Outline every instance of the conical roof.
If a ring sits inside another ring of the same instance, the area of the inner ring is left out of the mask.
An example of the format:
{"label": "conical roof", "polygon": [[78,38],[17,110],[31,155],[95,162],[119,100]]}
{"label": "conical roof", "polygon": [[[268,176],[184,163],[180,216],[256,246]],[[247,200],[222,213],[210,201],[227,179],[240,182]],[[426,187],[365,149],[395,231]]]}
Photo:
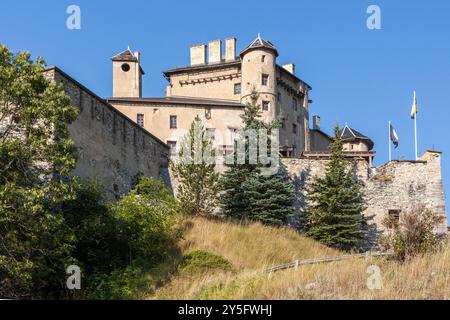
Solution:
{"label": "conical roof", "polygon": [[241,51],[240,55],[242,56],[242,55],[251,50],[263,48],[269,49],[275,51],[276,56],[278,56],[278,53],[274,45],[269,41],[265,40],[258,34],[257,38],[249,45]]}

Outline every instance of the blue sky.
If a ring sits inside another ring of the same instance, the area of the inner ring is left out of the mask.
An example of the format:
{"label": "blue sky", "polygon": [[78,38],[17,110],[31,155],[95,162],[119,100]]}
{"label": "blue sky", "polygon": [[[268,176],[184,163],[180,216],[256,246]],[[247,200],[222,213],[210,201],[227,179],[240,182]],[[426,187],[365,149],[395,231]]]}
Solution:
{"label": "blue sky", "polygon": [[[417,90],[419,106],[419,153],[431,148],[443,151],[444,190],[450,193],[450,142],[445,129],[450,126],[450,0],[412,1],[357,0],[333,1],[329,0],[212,2],[207,1],[135,1],[128,3],[121,1],[44,1],[34,2],[15,0],[3,5],[0,14],[0,41],[14,51],[28,50],[35,56],[43,56],[49,65],[56,65],[101,96],[110,97],[112,92],[111,65],[110,58],[130,45],[132,49],[141,51],[143,68],[146,72],[143,92],[145,96],[163,96],[166,81],[162,76],[162,70],[189,64],[189,47],[193,44],[234,36],[238,38],[238,51],[253,40],[258,33],[275,44],[280,53],[278,64],[295,62],[298,75],[313,87],[310,98],[314,100],[310,110],[311,115],[321,114],[323,130],[330,132],[336,121],[349,124],[374,140],[377,153],[375,164],[380,165],[388,160],[387,123],[391,120],[400,138],[400,147],[392,153],[394,158],[414,158],[413,123],[409,116],[411,107],[413,90]],[[81,30],[67,30],[66,25],[66,9],[71,3],[81,7]],[[376,3],[381,9],[382,30],[370,30],[366,27],[367,7]]]}

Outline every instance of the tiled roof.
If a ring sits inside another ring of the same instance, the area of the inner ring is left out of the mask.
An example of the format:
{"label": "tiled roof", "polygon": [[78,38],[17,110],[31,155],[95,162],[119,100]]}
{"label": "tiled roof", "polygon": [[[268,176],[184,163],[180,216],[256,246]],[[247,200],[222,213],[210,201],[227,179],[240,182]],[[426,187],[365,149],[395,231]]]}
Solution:
{"label": "tiled roof", "polygon": [[240,55],[241,55],[250,50],[254,49],[265,48],[269,49],[274,50],[277,56],[278,56],[278,53],[274,45],[269,41],[265,40],[261,38],[260,34],[258,34],[257,38],[249,45],[241,51]]}
{"label": "tiled roof", "polygon": [[131,48],[129,48],[124,51],[116,55],[112,58],[112,61],[131,61],[136,62],[137,60],[137,59],[133,54],[130,49]]}
{"label": "tiled roof", "polygon": [[372,149],[374,145],[373,141],[369,138],[361,133],[354,129],[353,129],[346,124],[344,128],[340,130],[339,134],[342,140],[347,141],[365,140],[368,143],[369,149]]}

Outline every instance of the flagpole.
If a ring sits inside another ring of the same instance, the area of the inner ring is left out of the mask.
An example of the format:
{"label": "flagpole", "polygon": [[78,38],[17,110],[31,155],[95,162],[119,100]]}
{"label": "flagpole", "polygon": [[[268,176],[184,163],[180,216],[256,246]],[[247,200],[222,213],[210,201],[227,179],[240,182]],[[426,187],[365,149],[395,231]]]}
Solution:
{"label": "flagpole", "polygon": [[[418,151],[417,128],[417,109],[414,115],[414,127],[415,145],[415,159],[417,162],[418,158]],[[416,104],[416,91],[414,91],[414,102],[412,103]]]}
{"label": "flagpole", "polygon": [[415,138],[415,156],[417,162],[418,159],[418,148],[417,131],[417,114],[415,114],[414,118],[414,122]]}
{"label": "flagpole", "polygon": [[389,161],[390,163],[392,159],[391,140],[391,122],[389,119],[388,130],[388,137],[389,153]]}

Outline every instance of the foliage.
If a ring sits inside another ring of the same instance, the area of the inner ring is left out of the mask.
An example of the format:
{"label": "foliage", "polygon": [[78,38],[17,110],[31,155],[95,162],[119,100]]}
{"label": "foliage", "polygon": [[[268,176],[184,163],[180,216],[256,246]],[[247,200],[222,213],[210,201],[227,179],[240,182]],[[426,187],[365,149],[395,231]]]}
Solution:
{"label": "foliage", "polygon": [[[274,175],[265,175],[261,174],[261,170],[264,166],[260,161],[260,157],[255,164],[251,164],[249,160],[249,142],[246,138],[245,145],[245,153],[244,157],[246,160],[244,164],[238,164],[236,160],[237,156],[235,154],[234,162],[223,175],[221,181],[223,191],[221,202],[224,213],[228,216],[239,219],[246,219],[255,220],[271,224],[281,224],[286,223],[288,219],[293,213],[292,207],[293,199],[293,189],[283,176],[278,174]],[[250,97],[250,102],[245,105],[244,113],[241,118],[244,124],[244,130],[255,129],[253,130],[266,129],[269,136],[271,131],[280,127],[280,119],[276,119],[270,122],[265,122],[261,120],[262,112],[260,107],[257,102],[259,97],[257,93],[254,89]],[[256,139],[260,139],[259,132]],[[268,142],[269,146],[271,142],[269,138]]]}
{"label": "foliage", "polygon": [[179,217],[179,207],[172,195],[162,181],[146,177],[141,179],[137,186],[127,195],[121,198],[118,203],[112,207],[113,212],[120,225],[119,229],[121,238],[128,242],[128,259],[130,262],[138,257],[144,259],[149,263],[155,263],[160,261],[167,256],[170,250],[181,234],[178,227]]}
{"label": "foliage", "polygon": [[175,177],[180,181],[177,190],[177,198],[180,202],[183,213],[191,215],[207,216],[212,214],[217,205],[217,197],[219,190],[219,174],[215,170],[215,159],[216,153],[212,146],[212,142],[208,137],[199,117],[197,116],[191,125],[189,132],[184,138],[180,148],[178,161],[171,162],[171,167]]}
{"label": "foliage", "polygon": [[339,134],[339,127],[336,125],[334,140],[330,147],[331,158],[327,165],[324,177],[315,177],[309,188],[307,198],[310,204],[306,213],[306,234],[311,237],[329,246],[345,249],[349,249],[356,246],[359,240],[363,239],[366,235],[364,228],[367,220],[361,213],[365,210],[362,189],[362,184],[354,174],[349,162],[344,158],[343,151],[343,144]]}
{"label": "foliage", "polygon": [[221,256],[205,251],[199,250],[190,252],[183,257],[183,263],[182,272],[185,274],[190,274],[192,275],[197,274],[201,274],[218,270],[225,271],[229,271],[233,270],[232,264],[227,260]]}
{"label": "foliage", "polygon": [[76,236],[74,244],[75,248],[73,252],[74,258],[79,262],[84,274],[101,273],[107,273],[116,268],[125,266],[128,262],[128,245],[126,239],[120,239],[120,225],[118,220],[113,214],[105,195],[105,190],[98,180],[81,180],[78,188],[77,188],[75,197],[63,203],[62,210],[65,222]]}
{"label": "foliage", "polygon": [[133,264],[126,267],[112,271],[110,274],[94,274],[87,278],[88,285],[86,298],[91,299],[103,300],[112,299],[116,300],[123,299],[134,299],[143,294],[148,294],[152,292],[146,279],[146,273],[143,267],[138,264]]}
{"label": "foliage", "polygon": [[60,213],[61,202],[73,197],[73,185],[67,177],[70,171],[74,168],[76,161],[73,142],[70,140],[67,125],[76,119],[77,110],[70,105],[70,98],[66,96],[61,86],[45,79],[43,71],[46,62],[40,57],[33,63],[29,53],[21,52],[13,55],[5,46],[0,46],[0,216],[0,297],[21,298],[44,296],[60,290],[65,280],[65,267],[72,262],[71,255],[74,237],[73,233],[68,230]]}
{"label": "foliage", "polygon": [[438,222],[438,217],[431,211],[422,206],[418,206],[411,211],[401,216],[399,223],[395,223],[387,216],[383,221],[383,225],[386,229],[386,233],[380,236],[380,244],[383,249],[392,251],[395,259],[403,261],[422,254],[435,251],[441,247],[444,242],[446,235],[437,234],[434,230]]}

